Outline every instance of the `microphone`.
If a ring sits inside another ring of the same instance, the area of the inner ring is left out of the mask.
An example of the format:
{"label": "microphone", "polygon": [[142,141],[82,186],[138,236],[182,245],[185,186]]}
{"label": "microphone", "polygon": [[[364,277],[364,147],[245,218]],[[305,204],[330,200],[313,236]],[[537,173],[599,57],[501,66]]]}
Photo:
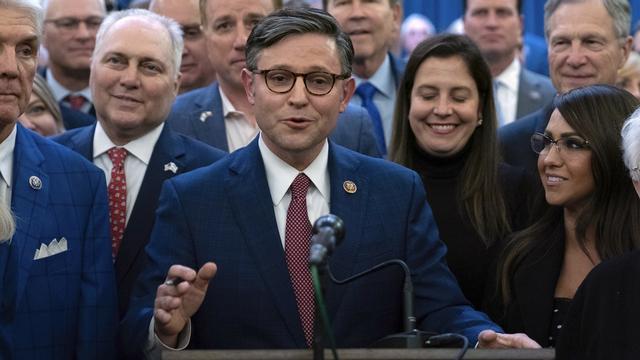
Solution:
{"label": "microphone", "polygon": [[399,259],[391,259],[378,264],[361,272],[342,280],[335,279],[329,268],[329,274],[331,281],[338,285],[347,283],[363,276],[392,265],[399,266],[402,268],[404,274],[403,293],[403,323],[404,331],[403,333],[391,335],[379,340],[372,347],[389,348],[423,348],[427,339],[436,334],[423,332],[416,329],[416,318],[413,310],[413,286],[410,271],[408,265],[403,261]]}
{"label": "microphone", "polygon": [[321,265],[325,263],[328,257],[343,238],[345,233],[344,223],[340,218],[331,214],[320,216],[315,222],[313,228],[313,235],[311,239],[311,243],[309,259],[308,261],[310,265]]}

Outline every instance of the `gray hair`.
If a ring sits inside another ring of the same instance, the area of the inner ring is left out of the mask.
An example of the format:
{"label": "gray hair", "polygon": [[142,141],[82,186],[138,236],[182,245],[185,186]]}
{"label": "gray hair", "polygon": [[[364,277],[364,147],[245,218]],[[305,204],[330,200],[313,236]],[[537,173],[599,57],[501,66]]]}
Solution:
{"label": "gray hair", "polygon": [[11,9],[24,13],[34,26],[35,26],[37,35],[39,39],[41,38],[43,29],[44,12],[38,0],[0,0],[0,8]]}
{"label": "gray hair", "polygon": [[261,51],[275,44],[290,35],[308,34],[310,33],[326,35],[335,40],[341,63],[341,75],[350,75],[351,73],[354,50],[349,36],[343,32],[335,19],[325,11],[311,8],[284,8],[271,13],[255,26],[248,38],[245,52],[247,68],[256,71],[258,58]]}
{"label": "gray hair", "polygon": [[[159,24],[166,29],[170,38],[172,49],[172,63],[175,76],[178,75],[181,63],[183,48],[184,44],[180,25],[174,20],[143,9],[129,9],[124,11],[113,12],[107,16],[101,25],[96,36],[96,41],[93,56],[97,54],[102,46],[104,38],[114,24],[123,19],[133,17],[146,19]],[[97,61],[94,57],[93,61]]]}
{"label": "gray hair", "polygon": [[[104,0],[94,0],[99,6],[103,12],[104,14],[105,12],[106,15],[107,11],[106,5]],[[44,10],[45,14],[48,9],[51,2],[55,0],[42,0],[42,6]]]}
{"label": "gray hair", "polygon": [[622,139],[623,158],[625,165],[630,171],[631,178],[635,181],[640,181],[640,170],[637,170],[640,165],[640,108],[635,110],[633,114],[627,119],[623,126],[621,131]]}
{"label": "gray hair", "polygon": [[[604,6],[612,20],[615,34],[617,38],[625,40],[629,35],[631,23],[631,9],[628,0],[601,0]],[[550,31],[550,19],[554,12],[558,9],[560,5],[570,3],[581,3],[586,1],[584,0],[549,0],[545,3],[544,10],[544,27],[545,37],[548,39]]]}

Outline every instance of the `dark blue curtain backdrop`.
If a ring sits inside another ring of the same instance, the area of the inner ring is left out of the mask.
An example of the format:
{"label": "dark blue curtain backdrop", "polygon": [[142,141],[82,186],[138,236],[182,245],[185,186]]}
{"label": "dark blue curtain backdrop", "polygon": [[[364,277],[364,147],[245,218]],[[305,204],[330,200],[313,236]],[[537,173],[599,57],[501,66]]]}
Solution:
{"label": "dark blue curtain backdrop", "polygon": [[[446,29],[452,21],[461,16],[463,11],[462,0],[403,0],[404,12],[405,16],[415,12],[423,14],[430,18],[438,31],[442,31]],[[543,14],[544,0],[523,0],[522,6],[522,10],[525,20],[525,31],[531,33],[544,37],[543,28]],[[632,28],[640,17],[640,0],[632,0],[630,2],[632,9]]]}

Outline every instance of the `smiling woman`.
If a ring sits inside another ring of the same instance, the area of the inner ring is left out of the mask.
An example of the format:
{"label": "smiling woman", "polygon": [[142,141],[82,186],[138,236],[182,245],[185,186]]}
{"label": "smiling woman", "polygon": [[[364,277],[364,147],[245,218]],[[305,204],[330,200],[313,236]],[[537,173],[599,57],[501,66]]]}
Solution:
{"label": "smiling woman", "polygon": [[535,134],[531,140],[532,150],[539,154],[538,169],[545,193],[546,203],[540,208],[538,220],[530,227],[515,234],[505,248],[499,264],[499,290],[501,295],[492,315],[507,331],[524,332],[543,346],[553,346],[562,329],[565,315],[577,289],[590,271],[601,261],[624,254],[640,247],[640,203],[622,159],[620,130],[626,117],[639,105],[638,100],[624,90],[611,86],[598,85],[575,89],[557,97],[554,104],[555,108],[544,134]]}
{"label": "smiling woman", "polygon": [[522,170],[499,163],[496,136],[496,123],[490,72],[477,47],[467,37],[456,35],[441,35],[429,39],[417,46],[411,56],[399,89],[392,135],[390,159],[417,171],[421,175],[442,239],[448,246],[447,261],[466,297],[477,307],[482,305],[487,272],[497,245],[513,230],[521,229],[526,225],[528,196],[529,181]]}

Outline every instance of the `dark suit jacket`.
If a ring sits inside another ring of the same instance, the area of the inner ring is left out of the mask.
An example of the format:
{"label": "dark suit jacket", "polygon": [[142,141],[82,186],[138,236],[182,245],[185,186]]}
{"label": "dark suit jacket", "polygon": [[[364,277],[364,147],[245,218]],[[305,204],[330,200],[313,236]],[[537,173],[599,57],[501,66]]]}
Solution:
{"label": "dark suit jacket", "polygon": [[[170,126],[176,131],[199,140],[219,149],[228,152],[228,146],[221,98],[218,83],[214,83],[206,87],[190,91],[177,97],[167,121]],[[340,114],[336,127],[330,135],[330,139],[341,145],[369,156],[381,157],[377,147],[370,118],[366,110],[357,106],[349,105],[344,112]]]}
{"label": "dark suit jacket", "polygon": [[[146,341],[157,287],[164,279],[169,266],[176,263],[199,269],[206,261],[216,261],[219,270],[209,287],[204,302],[192,319],[191,348],[302,348],[306,346],[273,209],[263,163],[256,138],[251,144],[212,165],[169,180],[164,184],[151,241],[147,249],[150,262],[138,281],[129,311],[121,324],[121,346],[130,351],[140,350]],[[446,249],[440,240],[420,179],[416,173],[389,162],[364,156],[330,142],[328,166],[331,192],[331,212],[342,218],[346,226],[346,236],[329,261],[331,270],[337,278],[345,278],[388,259],[403,259],[412,270],[415,292],[415,308],[419,328],[441,332],[459,332],[474,341],[481,330],[487,328],[499,329],[483,314],[475,311],[468,305],[444,261]],[[402,331],[401,271],[389,268],[345,285],[329,285],[327,291],[328,310],[339,347],[363,347],[386,335]],[[356,193],[346,193],[342,184],[349,179],[357,185]]]}
{"label": "dark suit jacket", "polygon": [[498,129],[498,133],[503,161],[511,165],[523,168],[533,175],[537,174],[537,163],[538,155],[531,149],[530,140],[531,136],[536,132],[544,132],[553,109],[552,103],[549,103],[541,109]]}
{"label": "dark suit jacket", "polygon": [[[116,291],[111,257],[106,188],[104,174],[95,166],[68,149],[38,135],[17,124],[17,134],[14,152],[11,206],[16,220],[17,230],[10,243],[0,244],[0,359],[111,359],[115,357],[115,343],[117,320]],[[35,252],[44,244],[49,246],[54,238],[61,241],[66,238],[67,251],[35,260]]]}
{"label": "dark suit jacket", "polygon": [[96,121],[96,119],[90,115],[84,113],[70,108],[66,106],[60,105],[60,109],[64,126],[66,130],[69,130],[94,124]]}
{"label": "dark suit jacket", "polygon": [[489,315],[501,325],[507,333],[524,333],[544,347],[549,346],[549,339],[555,290],[563,262],[564,252],[564,225],[561,220],[547,239],[540,239],[546,242],[549,246],[540,246],[526,257],[515,271],[511,281],[513,301],[505,308],[496,303],[489,306]]}
{"label": "dark suit jacket", "polygon": [[557,359],[561,360],[572,359],[599,359],[603,360],[614,359],[640,359],[640,331],[638,325],[640,318],[640,250],[619,258],[604,262],[591,271],[578,290],[572,302],[570,310],[557,345]]}
{"label": "dark suit jacket", "polygon": [[523,67],[519,77],[519,84],[517,106],[516,119],[520,119],[525,116],[542,108],[553,100],[556,93],[556,91],[548,77],[534,73],[524,68]]}
{"label": "dark suit jacket", "polygon": [[[162,183],[167,179],[179,174],[210,164],[223,157],[225,153],[200,142],[174,132],[169,127],[165,126],[154,148],[129,220],[124,233],[120,249],[115,264],[118,294],[119,311],[121,318],[126,311],[133,286],[137,277],[144,265],[145,256],[143,250],[148,241],[155,218],[155,213]],[[53,139],[72,149],[93,162],[93,141],[95,126],[69,131]],[[164,165],[171,162],[175,163],[178,169],[177,173],[165,170]]]}

